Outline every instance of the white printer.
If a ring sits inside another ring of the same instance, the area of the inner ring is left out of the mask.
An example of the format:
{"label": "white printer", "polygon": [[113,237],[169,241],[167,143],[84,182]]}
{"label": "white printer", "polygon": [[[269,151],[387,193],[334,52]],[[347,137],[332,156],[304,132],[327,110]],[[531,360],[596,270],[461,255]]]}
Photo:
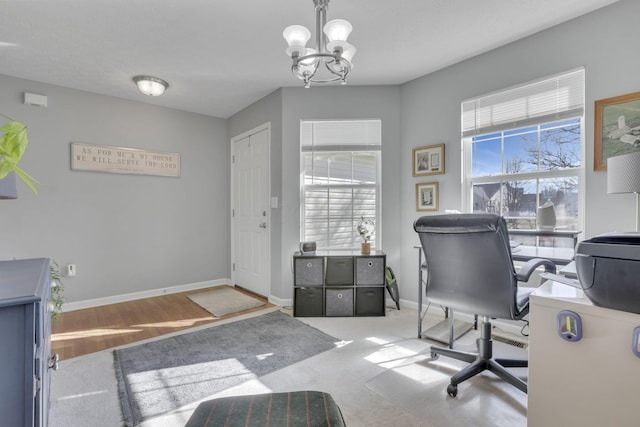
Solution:
{"label": "white printer", "polygon": [[625,311],[640,314],[640,233],[607,233],[590,238],[579,243],[576,248],[575,260],[577,275],[581,286],[588,298],[597,306]]}

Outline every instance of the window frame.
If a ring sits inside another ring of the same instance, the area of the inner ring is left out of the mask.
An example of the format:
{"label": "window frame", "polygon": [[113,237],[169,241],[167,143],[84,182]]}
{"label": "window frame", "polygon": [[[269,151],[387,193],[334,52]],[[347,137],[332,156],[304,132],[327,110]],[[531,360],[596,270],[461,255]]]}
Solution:
{"label": "window frame", "polygon": [[[577,230],[584,230],[585,218],[585,194],[586,190],[585,179],[586,146],[585,123],[585,109],[583,104],[582,108],[575,108],[556,114],[547,114],[528,118],[524,120],[520,119],[512,122],[505,122],[480,129],[475,133],[468,128],[464,129],[465,125],[461,125],[461,163],[462,199],[461,204],[464,212],[473,212],[473,186],[480,184],[497,183],[501,184],[513,181],[538,180],[572,177],[576,178],[578,182],[578,203]],[[572,168],[541,170],[513,173],[505,173],[503,168],[505,151],[504,144],[504,133],[533,126],[538,126],[538,135],[542,126],[570,119],[579,119],[580,133],[580,166]],[[474,138],[501,132],[501,173],[472,177],[472,143]],[[484,97],[479,97],[474,100],[466,100],[461,103],[461,121],[463,121],[468,110],[464,108],[466,103],[479,100]],[[507,93],[511,90],[519,90],[533,85],[531,83],[527,83],[501,92]],[[536,195],[537,206],[539,206],[539,191]],[[572,71],[564,74],[569,75],[577,71]],[[550,80],[555,77],[540,80]],[[493,94],[483,96],[486,97],[493,96]],[[559,74],[560,79],[564,76]]]}
{"label": "window frame", "polygon": [[[473,212],[473,186],[480,184],[498,183],[501,184],[512,181],[522,181],[574,177],[578,179],[578,213],[577,222],[579,231],[584,229],[584,203],[583,203],[585,187],[584,182],[585,135],[584,116],[573,118],[579,119],[581,152],[581,166],[572,168],[555,169],[513,173],[506,173],[478,176],[476,177],[472,176],[472,147],[473,137],[467,137],[462,139],[463,177],[463,208],[465,212]],[[501,149],[501,164],[504,164],[504,141],[505,135],[502,136],[503,143]],[[536,205],[540,206],[539,196],[539,192],[536,193]],[[537,124],[540,126],[547,124],[554,123],[554,121]],[[535,219],[535,215],[531,217],[520,217],[528,219]],[[512,131],[515,129],[506,129],[501,132]]]}
{"label": "window frame", "polygon": [[[345,119],[341,120],[300,120],[300,176],[299,180],[300,186],[300,241],[306,241],[306,195],[305,189],[310,188],[322,189],[333,188],[371,188],[375,189],[376,198],[374,223],[375,227],[374,236],[375,240],[372,243],[372,249],[380,249],[382,246],[382,231],[381,233],[382,213],[382,153],[381,144],[328,145],[315,145],[311,148],[302,146],[303,137],[302,126],[304,122],[353,122],[364,121],[359,119]],[[376,162],[376,184],[305,184],[305,154],[311,153],[334,154],[346,152],[355,153],[364,153],[375,156]],[[349,248],[322,247],[318,246],[317,250],[344,251],[361,250],[358,241],[362,242],[359,236],[354,236],[352,242],[354,246]],[[329,237],[326,242],[330,242]],[[381,123],[381,120],[375,119]],[[355,221],[357,219],[352,216]]]}

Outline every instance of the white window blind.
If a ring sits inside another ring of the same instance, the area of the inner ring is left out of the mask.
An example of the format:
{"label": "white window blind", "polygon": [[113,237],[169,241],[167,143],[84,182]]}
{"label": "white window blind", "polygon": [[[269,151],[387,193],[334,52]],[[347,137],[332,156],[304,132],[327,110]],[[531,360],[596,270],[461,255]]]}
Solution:
{"label": "white window blind", "polygon": [[[357,224],[362,218],[374,220],[377,230],[379,213],[379,187],[381,136],[381,120],[359,120],[355,121],[301,121],[301,164],[302,168],[301,197],[301,239],[305,241],[316,241],[319,249],[356,249],[362,241],[357,231]],[[370,243],[376,248],[377,231]]]}
{"label": "white window blind", "polygon": [[462,102],[462,136],[466,137],[506,130],[510,128],[517,128],[575,117],[582,116],[584,108],[584,68],[559,75],[465,101]]}

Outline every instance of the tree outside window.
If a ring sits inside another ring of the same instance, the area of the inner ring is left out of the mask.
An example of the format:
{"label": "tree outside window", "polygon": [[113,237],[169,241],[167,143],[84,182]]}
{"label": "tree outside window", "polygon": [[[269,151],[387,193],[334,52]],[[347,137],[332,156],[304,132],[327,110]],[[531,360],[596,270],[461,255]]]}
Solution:
{"label": "tree outside window", "polygon": [[472,211],[477,212],[492,212],[504,216],[510,228],[535,228],[536,208],[546,202],[554,203],[559,228],[578,229],[578,203],[579,197],[578,172],[581,165],[581,118],[573,119],[514,129],[471,138],[471,155]]}

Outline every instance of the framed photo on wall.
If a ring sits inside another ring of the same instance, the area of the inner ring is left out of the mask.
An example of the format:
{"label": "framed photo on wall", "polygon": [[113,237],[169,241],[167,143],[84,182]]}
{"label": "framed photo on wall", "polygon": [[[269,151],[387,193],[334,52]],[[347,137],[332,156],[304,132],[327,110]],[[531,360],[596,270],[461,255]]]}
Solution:
{"label": "framed photo on wall", "polygon": [[594,148],[594,171],[607,171],[607,158],[633,152],[640,151],[640,92],[628,94],[595,101]]}
{"label": "framed photo on wall", "polygon": [[420,183],[416,184],[416,211],[438,211],[438,199],[439,195],[438,192],[439,186],[438,182],[431,182],[427,183]]}
{"label": "framed photo on wall", "polygon": [[413,171],[413,176],[425,176],[445,173],[445,148],[443,144],[434,145],[414,148],[412,153]]}

